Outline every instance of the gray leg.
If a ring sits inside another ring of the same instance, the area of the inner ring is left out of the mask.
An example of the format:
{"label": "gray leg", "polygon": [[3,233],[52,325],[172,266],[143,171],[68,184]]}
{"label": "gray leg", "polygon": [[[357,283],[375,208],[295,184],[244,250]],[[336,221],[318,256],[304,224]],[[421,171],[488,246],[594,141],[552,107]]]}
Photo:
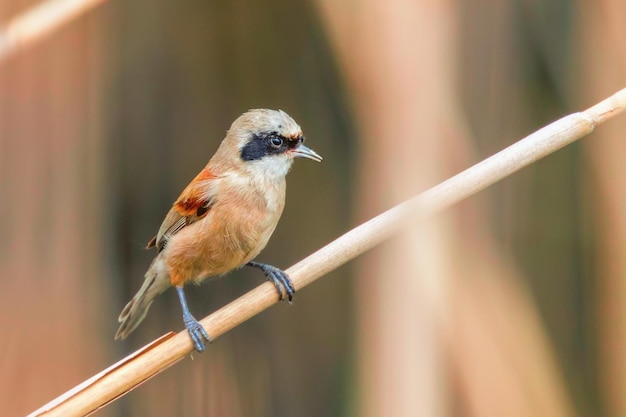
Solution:
{"label": "gray leg", "polygon": [[204,340],[211,342],[211,339],[206,331],[191,314],[188,308],[185,295],[182,286],[176,286],[176,288],[182,309],[183,313],[183,318],[185,326],[194,344],[196,351],[202,353],[205,349],[205,345]]}

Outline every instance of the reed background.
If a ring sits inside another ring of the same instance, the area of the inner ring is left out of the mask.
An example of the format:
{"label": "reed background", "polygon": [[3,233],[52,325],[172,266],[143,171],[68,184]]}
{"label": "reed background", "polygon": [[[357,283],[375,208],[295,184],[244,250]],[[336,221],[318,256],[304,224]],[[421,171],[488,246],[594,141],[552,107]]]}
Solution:
{"label": "reed background", "polygon": [[[144,323],[127,342],[113,342],[117,313],[138,287],[153,254],[143,250],[176,196],[216,149],[230,123],[239,113],[254,107],[283,108],[301,124],[311,146],[326,158],[321,165],[299,161],[289,176],[287,208],[278,229],[260,259],[285,268],[358,223],[457,172],[562,115],[585,107],[626,85],[626,6],[617,0],[464,2],[399,0],[221,2],[112,0],[80,17],[38,43],[0,62],[0,341],[0,414],[23,415],[166,331],[182,329],[180,308],[172,291],[160,296]],[[626,174],[623,167],[625,121],[622,116],[584,139],[377,249],[299,293],[293,306],[279,305],[216,341],[205,354],[184,361],[98,413],[104,416],[149,415],[222,416],[535,416],[626,416]],[[188,292],[195,316],[202,317],[258,283],[256,271],[241,270]],[[3,0],[0,4],[0,28],[33,5],[34,1]]]}

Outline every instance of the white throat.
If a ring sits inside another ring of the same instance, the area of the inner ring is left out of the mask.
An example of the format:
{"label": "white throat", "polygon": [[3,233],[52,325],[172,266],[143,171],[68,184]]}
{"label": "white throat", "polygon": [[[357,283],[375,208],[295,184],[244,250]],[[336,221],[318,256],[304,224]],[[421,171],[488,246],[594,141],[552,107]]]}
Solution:
{"label": "white throat", "polygon": [[253,178],[271,182],[279,182],[284,180],[293,163],[293,158],[287,155],[270,155],[262,158],[258,160],[245,162],[246,168]]}

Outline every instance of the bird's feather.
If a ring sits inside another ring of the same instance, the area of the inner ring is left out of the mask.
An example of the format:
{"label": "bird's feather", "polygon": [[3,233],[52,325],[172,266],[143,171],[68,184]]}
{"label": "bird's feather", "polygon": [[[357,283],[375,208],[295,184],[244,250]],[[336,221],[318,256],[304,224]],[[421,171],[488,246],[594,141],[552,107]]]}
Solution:
{"label": "bird's feather", "polygon": [[174,203],[171,209],[165,218],[156,236],[148,242],[147,248],[157,247],[158,253],[162,251],[173,236],[185,227],[190,225],[205,217],[214,203],[214,194],[212,185],[218,177],[206,168],[199,173],[183,191],[179,197]]}

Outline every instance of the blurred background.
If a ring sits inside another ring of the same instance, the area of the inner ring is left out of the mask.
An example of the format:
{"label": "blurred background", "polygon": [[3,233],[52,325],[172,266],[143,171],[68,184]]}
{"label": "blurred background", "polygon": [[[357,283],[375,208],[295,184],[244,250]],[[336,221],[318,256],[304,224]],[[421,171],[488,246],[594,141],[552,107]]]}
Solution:
{"label": "blurred background", "polygon": [[[138,330],[125,342],[113,341],[119,312],[140,285],[154,253],[143,248],[180,192],[214,152],[232,121],[245,110],[258,107],[282,108],[300,122],[309,145],[325,158],[322,164],[299,161],[289,175],[286,211],[261,260],[285,268],[361,222],[486,157],[562,115],[586,108],[626,85],[626,3],[618,0],[513,0],[472,2],[399,0],[221,2],[110,0],[80,15],[42,39],[0,60],[0,415],[24,415],[167,331],[183,329],[179,304],[173,290],[161,295]],[[280,304],[218,339],[205,353],[186,359],[96,414],[102,416],[540,416],[626,416],[626,145],[624,116],[599,127],[598,131],[346,265],[298,294],[293,305]],[[258,284],[263,276],[246,268],[188,291],[192,312],[201,318]],[[1,0],[0,30],[39,2],[33,0]]]}

